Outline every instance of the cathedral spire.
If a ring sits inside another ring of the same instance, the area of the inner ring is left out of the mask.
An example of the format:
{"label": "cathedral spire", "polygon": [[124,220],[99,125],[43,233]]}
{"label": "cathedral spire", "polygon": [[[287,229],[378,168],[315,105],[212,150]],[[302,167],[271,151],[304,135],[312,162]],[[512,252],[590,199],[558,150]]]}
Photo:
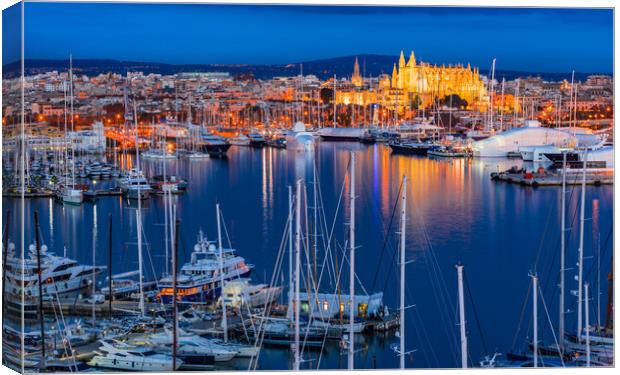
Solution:
{"label": "cathedral spire", "polygon": [[403,51],[401,50],[399,61],[399,68],[404,67],[405,65],[405,60]]}
{"label": "cathedral spire", "polygon": [[362,85],[362,78],[360,74],[359,64],[357,55],[355,58],[354,69],[351,81],[353,85],[358,86],[358,87]]}
{"label": "cathedral spire", "polygon": [[395,63],[393,67],[392,78],[392,87],[397,87],[398,83],[398,71]]}
{"label": "cathedral spire", "polygon": [[416,65],[416,61],[415,56],[413,51],[412,50],[409,59],[407,63],[407,66],[414,66]]}

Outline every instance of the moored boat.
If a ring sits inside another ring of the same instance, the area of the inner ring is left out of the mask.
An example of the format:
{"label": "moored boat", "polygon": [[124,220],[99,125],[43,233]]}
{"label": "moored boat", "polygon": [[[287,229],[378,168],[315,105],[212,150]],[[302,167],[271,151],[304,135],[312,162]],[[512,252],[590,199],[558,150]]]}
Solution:
{"label": "moored boat", "polygon": [[[219,251],[213,241],[208,241],[200,230],[198,241],[191,255],[191,261],[182,266],[177,279],[177,293],[180,303],[205,303],[216,300],[220,296],[221,290],[219,268]],[[224,280],[226,281],[249,276],[254,266],[245,263],[245,258],[236,255],[236,249],[222,249],[223,257]],[[164,303],[171,303],[173,291],[172,285],[173,281],[171,276],[166,276],[159,281],[159,292],[156,297]]]}

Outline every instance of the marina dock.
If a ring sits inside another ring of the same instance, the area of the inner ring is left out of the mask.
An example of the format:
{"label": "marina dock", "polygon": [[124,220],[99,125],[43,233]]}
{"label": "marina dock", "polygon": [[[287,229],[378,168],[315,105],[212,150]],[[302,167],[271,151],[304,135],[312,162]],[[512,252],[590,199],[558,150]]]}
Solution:
{"label": "marina dock", "polygon": [[[562,174],[553,172],[537,172],[533,173],[529,172],[523,173],[522,172],[514,173],[507,171],[505,172],[494,172],[490,174],[492,181],[503,182],[533,187],[544,186],[560,186],[562,183]],[[614,177],[613,173],[613,169],[602,169],[600,170],[589,170],[586,174],[586,184],[596,186],[613,184]],[[582,185],[582,172],[578,170],[573,170],[567,172],[566,185]]]}
{"label": "marina dock", "polygon": [[[93,309],[93,304],[81,301],[74,303],[64,303],[60,304],[63,314],[81,316],[91,316]],[[139,313],[137,301],[124,301],[116,300],[112,302],[112,314],[115,316],[120,316],[135,315]],[[94,309],[97,316],[108,317],[110,313],[110,307],[107,301],[104,303],[99,303],[94,305]],[[43,304],[43,308],[46,314],[52,314],[58,311],[58,304],[54,302],[44,301]],[[145,303],[145,311],[150,312],[163,311],[161,303]]]}
{"label": "marina dock", "polygon": [[[51,190],[43,189],[42,190],[28,191],[24,193],[24,198],[28,199],[29,198],[44,198],[53,197],[55,193]],[[18,191],[14,190],[5,190],[2,194],[3,197],[18,198],[22,198],[22,193]]]}

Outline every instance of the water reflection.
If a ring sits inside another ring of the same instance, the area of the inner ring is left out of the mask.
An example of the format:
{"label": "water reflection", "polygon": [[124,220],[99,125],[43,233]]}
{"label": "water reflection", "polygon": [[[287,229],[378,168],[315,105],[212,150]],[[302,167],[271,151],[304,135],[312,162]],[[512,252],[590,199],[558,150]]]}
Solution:
{"label": "water reflection", "polygon": [[[529,188],[492,182],[488,173],[521,165],[521,161],[508,159],[442,160],[392,154],[386,146],[321,142],[314,155],[266,148],[261,150],[232,146],[226,159],[142,161],[146,174],[176,174],[189,180],[188,192],[171,197],[181,221],[179,252],[180,262],[187,262],[200,228],[211,239],[216,238],[215,203],[220,202],[231,242],[238,252],[256,266],[253,277],[258,283],[270,278],[288,214],[288,186],[301,176],[307,183],[309,206],[312,206],[313,171],[316,164],[326,220],[330,228],[335,218],[334,237],[342,245],[346,237],[345,214],[348,210],[348,167],[350,149],[356,153],[358,276],[368,292],[382,292],[389,307],[397,306],[397,266],[393,259],[396,246],[397,217],[390,226],[402,176],[408,175],[408,211],[407,246],[408,258],[417,260],[407,270],[408,301],[414,305],[407,328],[408,340],[417,351],[406,363],[416,367],[452,367],[458,365],[454,343],[458,333],[453,316],[440,301],[434,280],[440,275],[449,300],[455,302],[456,278],[455,263],[463,262],[487,345],[506,351],[512,347],[522,303],[527,294],[528,271],[538,268],[548,301],[553,301],[557,276],[557,252],[559,248],[559,187]],[[137,269],[135,203],[120,197],[110,197],[76,207],[61,205],[50,199],[26,200],[26,246],[33,241],[32,212],[39,209],[43,241],[54,251],[62,254],[65,244],[69,256],[85,264],[93,263],[91,250],[93,237],[96,245],[95,264],[107,264],[107,234],[112,229],[112,246],[115,274]],[[593,219],[586,222],[587,257],[597,254],[595,242],[601,234],[602,273],[610,269],[612,240],[613,187],[587,187],[586,210]],[[159,276],[165,269],[164,197],[154,195],[143,204],[144,255],[148,279]],[[389,347],[394,340],[391,336],[369,337],[355,361],[369,368],[396,368],[399,361]],[[577,254],[580,187],[570,185],[567,194],[567,238],[568,264],[574,264]],[[290,359],[287,352],[268,348],[261,356],[260,369],[287,369]],[[11,239],[19,253],[19,201],[3,198],[3,207],[12,209]],[[475,327],[469,325],[471,358],[476,361],[485,354],[480,335]],[[320,364],[324,368],[347,367],[338,349],[323,353]],[[130,166],[133,157],[121,155],[121,163]],[[552,319],[558,316],[556,303],[549,306]],[[567,297],[568,307],[574,311],[574,299]],[[112,216],[112,228],[108,227],[107,216]],[[602,301],[606,300],[606,288],[602,288]]]}

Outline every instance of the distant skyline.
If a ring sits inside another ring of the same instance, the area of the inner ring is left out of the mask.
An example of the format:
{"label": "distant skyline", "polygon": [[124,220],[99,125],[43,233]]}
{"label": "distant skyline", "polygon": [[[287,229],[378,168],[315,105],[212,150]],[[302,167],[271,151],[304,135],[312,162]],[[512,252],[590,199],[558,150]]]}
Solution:
{"label": "distant skyline", "polygon": [[[102,3],[47,3],[35,2],[25,4],[25,58],[66,59],[71,52],[75,59],[95,58],[179,64],[285,64],[350,55],[375,54],[397,56],[403,49],[407,57],[413,49],[418,60],[440,64],[469,63],[487,71],[493,58],[497,58],[497,69],[546,72],[576,71],[609,73],[613,71],[613,11],[608,9],[411,7],[357,6],[305,6]],[[19,30],[19,4],[3,11],[3,64],[19,60],[19,39],[14,32]]]}

